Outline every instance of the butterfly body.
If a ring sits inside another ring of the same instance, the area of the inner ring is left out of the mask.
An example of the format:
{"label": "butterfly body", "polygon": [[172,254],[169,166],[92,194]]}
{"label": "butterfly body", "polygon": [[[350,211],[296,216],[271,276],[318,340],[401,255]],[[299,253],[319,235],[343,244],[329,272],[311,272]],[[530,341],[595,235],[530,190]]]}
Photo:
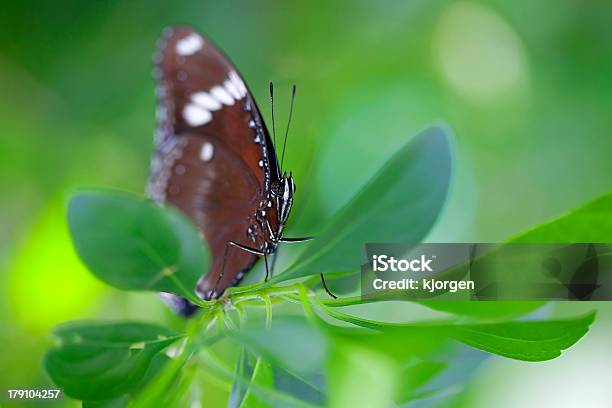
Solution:
{"label": "butterfly body", "polygon": [[196,291],[202,299],[218,298],[228,287],[238,284],[259,258],[272,254],[283,239],[284,227],[292,207],[295,186],[291,174],[281,174],[273,144],[254,99],[233,65],[207,38],[187,27],[174,27],[166,30],[154,58],[156,63],[154,74],[158,82],[158,126],[148,188],[149,197],[157,201],[174,205],[190,218],[199,229],[208,244],[212,257],[210,269],[199,282]]}

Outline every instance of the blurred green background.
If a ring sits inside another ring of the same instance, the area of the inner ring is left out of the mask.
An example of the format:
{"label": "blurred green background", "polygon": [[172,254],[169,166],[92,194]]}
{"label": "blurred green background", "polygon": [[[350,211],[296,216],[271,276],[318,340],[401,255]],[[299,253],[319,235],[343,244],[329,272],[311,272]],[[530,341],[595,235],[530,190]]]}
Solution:
{"label": "blurred green background", "polygon": [[[155,100],[151,56],[163,26],[188,23],[212,38],[235,61],[268,119],[267,81],[276,81],[279,124],[284,125],[292,82],[297,84],[298,92],[286,160],[298,184],[292,231],[316,231],[321,221],[346,201],[396,148],[431,123],[446,122],[454,132],[457,156],[453,184],[447,207],[428,241],[498,242],[612,189],[612,3],[604,1],[370,1],[255,2],[67,1],[4,3],[0,15],[0,348],[0,388],[49,384],[40,367],[41,356],[50,343],[49,329],[59,322],[81,317],[135,318],[179,324],[153,295],[127,294],[109,289],[90,276],[75,256],[64,223],[66,194],[78,186],[101,186],[144,192],[154,127]],[[529,364],[494,358],[486,361],[465,388],[470,406],[577,406],[607,406],[611,403],[612,357],[609,346],[612,331],[612,308],[604,304],[567,304],[549,306],[552,314],[575,314],[593,307],[600,308],[600,317],[587,337],[557,361]]]}

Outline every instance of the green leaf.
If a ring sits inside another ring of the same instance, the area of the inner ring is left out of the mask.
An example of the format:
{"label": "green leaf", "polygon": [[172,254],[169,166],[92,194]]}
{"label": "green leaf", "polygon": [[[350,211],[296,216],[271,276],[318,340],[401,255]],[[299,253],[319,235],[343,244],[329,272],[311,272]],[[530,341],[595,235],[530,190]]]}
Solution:
{"label": "green leaf", "polygon": [[447,195],[451,173],[451,154],[449,137],[442,127],[432,127],[410,141],[394,155],[348,204],[343,207],[327,224],[325,228],[286,271],[272,278],[269,282],[277,282],[327,272],[345,272],[359,269],[364,242],[419,242],[428,232],[437,218]]}
{"label": "green leaf", "polygon": [[321,370],[324,365],[324,358],[328,347],[326,335],[307,322],[304,318],[296,316],[279,316],[274,318],[272,326],[268,328],[264,323],[258,320],[250,320],[243,329],[226,332],[230,337],[242,344],[249,350],[256,354],[265,358],[271,362],[286,368],[295,373],[317,372]]}
{"label": "green leaf", "polygon": [[566,214],[536,227],[510,240],[510,242],[531,243],[573,243],[580,242],[603,243],[612,242],[612,192],[586,203],[579,207],[570,211]]}
{"label": "green leaf", "polygon": [[417,392],[418,389],[431,381],[439,375],[448,366],[444,363],[434,361],[418,360],[402,366],[399,376],[400,383],[395,401],[397,405],[401,405],[413,400],[420,396]]}
{"label": "green leaf", "polygon": [[46,369],[53,381],[71,397],[83,400],[98,401],[111,399],[122,396],[139,386],[146,375],[152,360],[160,351],[182,337],[172,330],[156,325],[140,323],[75,322],[57,327],[53,332],[58,341],[56,346],[47,352],[44,363]]}
{"label": "green leaf", "polygon": [[198,280],[206,269],[208,261],[204,246],[195,227],[174,208],[164,208],[149,200],[125,193],[96,191],[88,191],[75,194],[70,201],[68,209],[68,220],[73,242],[81,259],[98,278],[111,285],[120,289],[135,290],[149,290],[175,293],[198,302],[194,290]]}
{"label": "green leaf", "polygon": [[163,353],[158,353],[152,360],[144,378],[134,387],[130,389],[128,394],[125,394],[119,397],[108,400],[83,401],[83,408],[121,408],[127,406],[132,398],[146,387],[161,372],[162,372],[171,359]]}
{"label": "green leaf", "polygon": [[274,378],[274,386],[281,392],[294,396],[294,397],[311,404],[322,405],[325,399],[325,374],[322,372],[313,373],[308,375],[299,375],[290,372],[279,366],[273,366]]}
{"label": "green leaf", "polygon": [[125,395],[111,400],[91,401],[83,401],[82,406],[84,408],[124,408],[129,402],[129,396]]}
{"label": "green leaf", "polygon": [[[199,368],[197,364],[185,364],[180,371],[170,386],[163,395],[163,397],[154,402],[156,403],[148,406],[175,407],[184,407],[191,406],[194,402],[194,393],[199,393],[199,386],[195,381]],[[133,399],[130,408],[134,408],[138,407],[139,403],[137,399]],[[146,388],[141,393],[147,392]]]}
{"label": "green leaf", "polygon": [[141,387],[131,393],[130,397],[129,407],[134,408],[156,406],[174,406],[171,402],[182,397],[180,390],[189,388],[193,380],[195,364],[190,366],[187,363],[196,350],[188,337],[184,344],[181,345],[180,352],[152,376],[147,375],[147,379]]}
{"label": "green leaf", "polygon": [[434,310],[480,319],[488,319],[511,318],[525,315],[541,307],[546,302],[536,301],[489,301],[485,302],[471,301],[440,301],[432,300],[430,301],[418,301],[417,303]]}
{"label": "green leaf", "polygon": [[445,337],[454,339],[475,348],[510,358],[527,361],[541,361],[548,360],[558,357],[562,351],[574,344],[586,334],[595,317],[595,312],[575,318],[539,321],[525,321],[479,324],[442,324],[427,322],[406,324],[396,323],[385,323],[342,314],[338,312],[333,312],[333,316],[356,325],[379,331],[385,335],[391,336],[398,341],[402,339],[411,340],[418,336],[428,336],[432,341],[436,338]]}
{"label": "green leaf", "polygon": [[328,383],[329,397],[328,406],[341,408],[346,407],[394,407],[393,399],[397,389],[398,366],[394,360],[390,358],[379,350],[366,347],[358,346],[350,342],[345,343],[339,342],[328,358],[328,364],[329,378]]}
{"label": "green leaf", "polygon": [[544,321],[527,321],[492,324],[469,325],[453,327],[451,336],[455,339],[475,348],[514,359],[528,361],[543,361],[553,359],[561,355],[561,351],[570,347],[586,334],[595,317],[595,311],[586,315],[575,318]]}

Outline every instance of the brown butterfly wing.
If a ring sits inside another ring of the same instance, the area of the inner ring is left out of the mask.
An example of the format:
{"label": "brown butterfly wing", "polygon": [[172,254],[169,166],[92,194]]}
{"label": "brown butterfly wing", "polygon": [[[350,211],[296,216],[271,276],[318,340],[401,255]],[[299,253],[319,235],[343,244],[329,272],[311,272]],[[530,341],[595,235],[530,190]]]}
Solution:
{"label": "brown butterfly wing", "polygon": [[155,57],[157,61],[156,74],[159,80],[158,95],[158,130],[156,136],[156,147],[149,184],[149,194],[153,199],[173,204],[185,213],[198,227],[208,242],[212,257],[211,268],[198,285],[199,292],[206,298],[219,296],[227,287],[235,284],[258,259],[256,255],[231,247],[221,275],[227,243],[231,241],[250,247],[262,245],[264,236],[254,237],[246,231],[253,228],[257,210],[266,199],[272,181],[279,177],[277,160],[267,131],[252,97],[237,71],[209,40],[189,28],[178,27],[167,30]]}

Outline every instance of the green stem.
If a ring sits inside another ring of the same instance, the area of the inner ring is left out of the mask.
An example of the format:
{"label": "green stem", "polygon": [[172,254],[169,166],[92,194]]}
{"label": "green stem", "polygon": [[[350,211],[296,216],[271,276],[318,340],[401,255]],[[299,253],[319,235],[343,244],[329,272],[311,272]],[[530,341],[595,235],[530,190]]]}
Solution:
{"label": "green stem", "polygon": [[264,301],[266,308],[266,327],[269,328],[271,327],[272,313],[272,303],[269,296],[263,296],[262,299]]}
{"label": "green stem", "polygon": [[352,296],[354,297],[349,297],[334,299],[330,299],[320,300],[320,303],[326,306],[331,307],[339,307],[360,304],[364,303],[364,302],[361,296]]}

